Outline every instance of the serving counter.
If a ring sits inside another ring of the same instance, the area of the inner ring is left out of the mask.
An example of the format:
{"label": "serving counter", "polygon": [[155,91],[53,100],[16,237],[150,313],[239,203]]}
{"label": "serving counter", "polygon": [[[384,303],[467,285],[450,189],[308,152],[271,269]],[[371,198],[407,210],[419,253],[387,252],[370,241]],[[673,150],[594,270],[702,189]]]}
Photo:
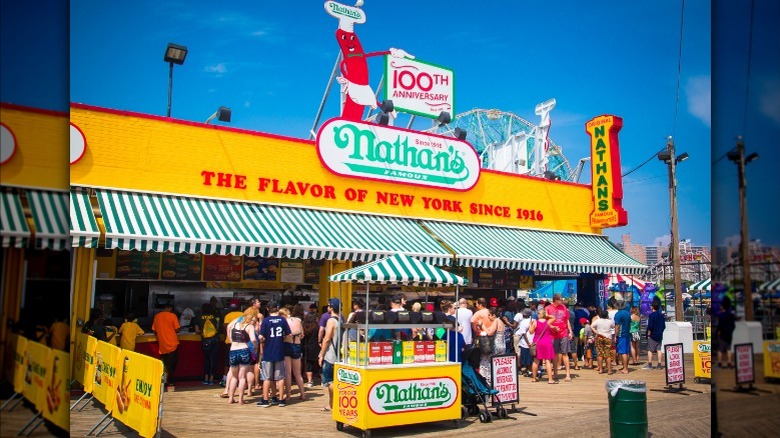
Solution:
{"label": "serving counter", "polygon": [[[178,360],[176,370],[170,377],[175,380],[199,379],[203,379],[203,352],[201,344],[201,335],[193,333],[181,333],[177,335],[179,340],[178,353]],[[156,335],[152,334],[147,334],[137,337],[135,351],[156,358],[160,358],[159,350],[159,346]],[[224,336],[220,335],[220,354],[217,355],[217,374],[221,375],[224,364],[224,356],[223,352],[226,347],[224,343]]]}

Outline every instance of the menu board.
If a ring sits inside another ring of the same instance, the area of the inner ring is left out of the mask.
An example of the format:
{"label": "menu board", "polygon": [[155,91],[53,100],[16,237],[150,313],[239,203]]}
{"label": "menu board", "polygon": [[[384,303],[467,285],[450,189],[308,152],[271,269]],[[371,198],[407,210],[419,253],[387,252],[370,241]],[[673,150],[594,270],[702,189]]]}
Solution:
{"label": "menu board", "polygon": [[246,280],[260,280],[277,281],[278,262],[277,259],[259,257],[246,257],[243,263],[243,278]]}
{"label": "menu board", "polygon": [[477,274],[478,283],[478,287],[483,288],[491,288],[493,284],[493,276],[492,271],[484,269],[480,269]]}
{"label": "menu board", "polygon": [[119,250],[116,257],[116,267],[115,278],[138,279],[157,279],[159,276],[160,260],[160,254],[155,252],[151,252],[129,251]]}
{"label": "menu board", "polygon": [[286,260],[281,262],[280,271],[280,281],[283,283],[303,283],[304,275],[304,262],[301,260],[291,261],[293,260]]}
{"label": "menu board", "polygon": [[241,278],[242,264],[242,256],[203,255],[203,281],[239,281]]}
{"label": "menu board", "polygon": [[506,289],[516,289],[520,288],[519,273],[516,271],[509,271],[506,273],[505,284]]}
{"label": "menu board", "polygon": [[323,261],[319,260],[305,260],[304,271],[304,283],[313,284],[319,283],[320,273],[320,268],[323,264]]}
{"label": "menu board", "polygon": [[162,254],[162,269],[161,278],[164,280],[185,280],[198,281],[201,279],[202,261],[202,254],[176,254],[167,252]]}

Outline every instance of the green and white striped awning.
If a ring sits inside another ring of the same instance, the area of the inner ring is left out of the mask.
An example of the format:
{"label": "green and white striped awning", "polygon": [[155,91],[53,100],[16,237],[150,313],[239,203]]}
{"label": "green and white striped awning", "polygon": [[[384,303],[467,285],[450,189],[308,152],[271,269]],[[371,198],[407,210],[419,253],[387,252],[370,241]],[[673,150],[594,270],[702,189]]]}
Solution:
{"label": "green and white striped awning", "polygon": [[707,279],[697,282],[688,287],[688,290],[707,291],[711,291],[712,278],[707,278]]}
{"label": "green and white striped awning", "polygon": [[31,232],[26,221],[20,197],[18,193],[4,191],[0,193],[0,246],[4,248],[10,247],[17,248],[22,248],[27,247]]}
{"label": "green and white striped awning", "polygon": [[71,245],[74,247],[86,247],[93,248],[98,246],[100,231],[93,212],[88,193],[76,190],[72,190],[70,194],[70,225]]}
{"label": "green and white striped awning", "polygon": [[762,284],[758,287],[758,290],[763,291],[780,291],[780,278],[772,280],[766,282]]}
{"label": "green and white striped awning", "polygon": [[451,265],[453,256],[413,220],[409,219],[228,201],[106,190],[97,190],[98,201],[106,230],[105,248],[119,248],[124,250],[161,251],[288,258],[372,261],[397,253],[404,253],[436,265]]}
{"label": "green and white striped awning", "polygon": [[396,254],[392,256],[336,274],[329,276],[329,281],[336,282],[377,283],[393,284],[397,283],[417,285],[422,284],[457,285],[468,285],[468,280],[466,279],[423,262],[415,258],[400,254]]}
{"label": "green and white striped awning", "polygon": [[62,250],[67,249],[68,229],[68,192],[62,192],[26,190],[28,203],[35,227],[35,248],[40,249]]}
{"label": "green and white striped awning", "polygon": [[643,272],[647,267],[618,250],[604,236],[477,225],[472,224],[426,221],[422,223],[455,252],[457,265],[472,267],[517,270],[537,270],[603,274],[608,273],[635,275]]}

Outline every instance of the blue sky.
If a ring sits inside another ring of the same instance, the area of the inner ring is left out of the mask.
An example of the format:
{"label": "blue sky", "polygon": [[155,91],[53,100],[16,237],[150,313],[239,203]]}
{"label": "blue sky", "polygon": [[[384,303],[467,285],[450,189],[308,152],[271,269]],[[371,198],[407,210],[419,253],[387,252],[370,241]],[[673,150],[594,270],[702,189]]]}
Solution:
{"label": "blue sky", "polygon": [[[617,1],[594,4],[579,2],[449,2],[445,8],[432,2],[367,0],[363,6],[368,22],[355,28],[367,52],[399,47],[421,60],[454,69],[457,114],[476,108],[506,110],[538,124],[533,106],[552,97],[557,100],[550,137],[561,147],[572,165],[590,153],[583,123],[595,116],[607,113],[624,117],[624,126],[620,136],[623,172],[639,166],[665,146],[666,137],[673,134],[679,153],[688,152],[692,157],[680,165],[678,175],[680,238],[691,238],[695,244],[711,244],[711,168],[716,170],[716,180],[734,189],[723,188],[723,205],[737,205],[735,167],[725,159],[712,166],[710,129],[711,39],[709,1],[686,2],[680,59],[680,1],[659,1],[643,8]],[[175,66],[172,117],[203,122],[220,104],[233,109],[232,127],[307,138],[338,51],[334,35],[337,23],[323,9],[323,2],[253,2],[158,1],[112,2],[85,0],[70,5],[70,101],[164,116],[167,106],[168,65],[161,60],[168,41],[188,46],[189,52],[185,65]],[[657,237],[669,233],[667,166],[654,158],[624,179],[624,204],[629,214],[629,226],[605,231],[614,240],[629,232],[634,242],[649,244]],[[758,199],[766,187],[751,180],[771,160],[763,157],[749,166],[749,200]],[[3,80],[3,100],[24,104],[28,96]],[[756,225],[750,233],[769,243],[780,243],[778,236]],[[369,61],[371,83],[375,88],[381,75],[381,57]],[[42,73],[33,66],[18,63],[20,81]],[[336,94],[331,93],[322,120],[338,115]],[[724,236],[738,234],[738,221],[731,225],[729,212],[721,223]],[[739,87],[728,87],[729,99],[740,99]],[[739,125],[723,132],[726,138],[741,130]],[[752,202],[751,225],[759,213],[752,213],[761,203]],[[62,105],[34,102],[34,106],[50,107]],[[4,73],[6,41],[3,37]]]}

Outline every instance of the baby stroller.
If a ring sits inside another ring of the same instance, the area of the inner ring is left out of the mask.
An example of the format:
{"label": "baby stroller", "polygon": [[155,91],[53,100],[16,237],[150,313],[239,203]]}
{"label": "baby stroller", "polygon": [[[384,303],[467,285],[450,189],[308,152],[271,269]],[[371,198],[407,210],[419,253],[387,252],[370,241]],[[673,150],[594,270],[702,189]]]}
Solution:
{"label": "baby stroller", "polygon": [[[499,418],[507,418],[507,410],[502,406],[501,402],[495,395],[499,392],[488,386],[485,378],[474,370],[479,369],[480,353],[479,349],[472,346],[468,346],[463,350],[461,371],[462,405],[462,410],[470,415],[479,415],[480,422],[485,423],[492,421],[492,416],[487,404],[488,400],[493,396],[493,402],[496,409],[495,415]],[[485,409],[480,411],[480,404]]]}

